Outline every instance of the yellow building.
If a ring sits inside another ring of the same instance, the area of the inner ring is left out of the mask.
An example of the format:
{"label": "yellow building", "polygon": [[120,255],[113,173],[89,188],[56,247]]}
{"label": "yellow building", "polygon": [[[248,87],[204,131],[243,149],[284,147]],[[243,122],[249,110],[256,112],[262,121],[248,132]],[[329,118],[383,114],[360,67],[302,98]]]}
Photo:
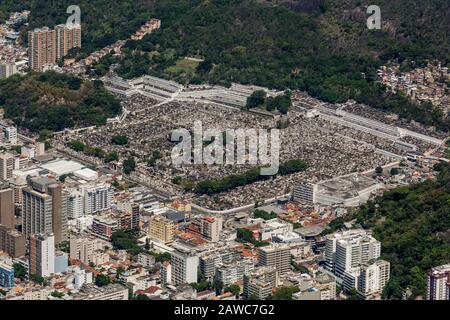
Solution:
{"label": "yellow building", "polygon": [[162,242],[166,244],[172,243],[174,239],[174,234],[175,226],[174,222],[167,218],[162,216],[155,216],[150,220],[149,233],[149,237],[154,240]]}

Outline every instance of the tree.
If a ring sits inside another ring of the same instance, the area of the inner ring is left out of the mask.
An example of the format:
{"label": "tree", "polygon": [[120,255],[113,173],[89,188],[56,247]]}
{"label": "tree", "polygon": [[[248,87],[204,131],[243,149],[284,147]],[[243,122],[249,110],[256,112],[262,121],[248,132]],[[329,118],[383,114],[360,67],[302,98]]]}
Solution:
{"label": "tree", "polygon": [[51,293],[51,297],[52,296],[56,298],[62,298],[65,294],[63,292],[59,292],[55,290]]}
{"label": "tree", "polygon": [[390,175],[393,176],[398,175],[399,173],[399,169],[397,168],[392,168],[390,171]]}
{"label": "tree", "polygon": [[45,282],[45,278],[44,278],[41,276],[35,274],[31,274],[30,278],[31,278],[32,281],[38,284],[43,285]]}
{"label": "tree", "polygon": [[381,175],[383,172],[383,168],[381,166],[377,166],[375,170],[375,172],[377,175]]}
{"label": "tree", "polygon": [[105,162],[110,163],[108,162],[118,161],[119,159],[119,155],[116,151],[112,151],[107,154],[105,158]]}
{"label": "tree", "polygon": [[116,135],[112,137],[111,141],[113,144],[120,145],[124,145],[128,144],[128,137],[124,135]]}
{"label": "tree", "polygon": [[14,275],[17,279],[18,278],[23,281],[24,280],[27,278],[27,271],[23,265],[16,263],[13,264],[14,272],[15,272]]}
{"label": "tree", "polygon": [[215,289],[216,295],[220,295],[223,289],[224,284],[222,283],[224,282],[214,279],[212,285],[213,288]]}
{"label": "tree", "polygon": [[230,292],[237,298],[238,298],[240,293],[240,289],[239,285],[232,284],[232,285],[227,286],[224,288],[224,292]]}
{"label": "tree", "polygon": [[95,277],[95,282],[96,286],[101,287],[111,284],[112,281],[111,280],[108,276],[101,274],[100,274]]}
{"label": "tree", "polygon": [[266,95],[267,95],[265,91],[263,90],[256,90],[258,91],[254,91],[247,99],[246,107],[249,108],[254,108],[262,105],[265,103]]}
{"label": "tree", "polygon": [[123,170],[125,174],[129,174],[133,171],[135,170],[136,165],[134,157],[130,157],[125,160],[124,159],[123,166]]}
{"label": "tree", "polygon": [[296,287],[282,287],[278,289],[277,289],[275,293],[272,295],[271,300],[292,300],[292,294],[298,292],[300,288]]}

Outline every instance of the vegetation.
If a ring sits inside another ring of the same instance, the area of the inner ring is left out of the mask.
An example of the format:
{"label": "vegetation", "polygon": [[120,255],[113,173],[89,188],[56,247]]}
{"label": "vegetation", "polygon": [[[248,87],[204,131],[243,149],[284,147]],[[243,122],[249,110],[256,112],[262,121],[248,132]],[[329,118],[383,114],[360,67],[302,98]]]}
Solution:
{"label": "vegetation", "polygon": [[56,290],[52,292],[51,295],[52,296],[56,298],[62,298],[65,294],[62,292],[56,291]]}
{"label": "vegetation", "polygon": [[95,278],[95,285],[99,287],[102,287],[112,283],[112,280],[107,276],[102,274],[98,274]]}
{"label": "vegetation", "polygon": [[331,222],[326,229],[322,231],[321,235],[324,236],[328,234],[331,234],[343,228],[344,226],[345,221],[344,218],[340,217],[338,218],[337,218],[332,221]]}
{"label": "vegetation", "polygon": [[245,243],[250,243],[257,247],[268,245],[268,243],[258,240],[253,237],[253,233],[250,230],[242,228],[238,228],[237,231],[237,241]]}
{"label": "vegetation", "polygon": [[292,300],[292,294],[298,292],[300,288],[296,287],[282,287],[278,289],[277,289],[275,293],[271,296],[268,297],[267,300]]}
{"label": "vegetation", "polygon": [[84,82],[75,76],[50,71],[42,74],[30,73],[24,76],[16,75],[0,81],[0,106],[5,109],[5,116],[13,121],[18,125],[37,133],[43,130],[60,131],[66,128],[106,124],[106,119],[116,115],[121,112],[121,106],[117,99],[105,90],[101,83]]}
{"label": "vegetation", "polygon": [[139,254],[142,250],[140,246],[138,244],[136,236],[130,231],[126,232],[122,230],[118,230],[112,234],[112,244],[115,250],[116,249],[121,250],[125,250],[129,252],[134,255],[135,255]]}
{"label": "vegetation", "polygon": [[[270,179],[274,176],[260,175],[260,168],[256,167],[242,174],[230,175],[220,179],[206,180],[198,183],[195,187],[194,192],[198,194],[206,194],[210,195],[231,190],[254,182]],[[278,174],[285,175],[303,171],[307,169],[307,164],[301,160],[290,160],[280,166]]]}
{"label": "vegetation", "polygon": [[135,167],[136,165],[134,157],[130,157],[123,161],[123,170],[125,174],[129,174],[135,170]]}
{"label": "vegetation", "polygon": [[[128,78],[148,73],[184,82],[199,83],[205,82],[216,83],[229,86],[231,82],[250,83],[283,90],[287,88],[304,90],[321,99],[332,102],[341,102],[351,98],[383,110],[396,113],[408,120],[415,120],[426,125],[434,125],[445,131],[449,128],[449,120],[442,117],[442,113],[428,104],[414,104],[400,94],[387,93],[384,87],[376,83],[376,68],[393,60],[401,63],[403,70],[423,64],[430,59],[439,59],[446,66],[449,62],[450,45],[448,41],[449,26],[441,23],[447,19],[446,13],[450,10],[450,2],[438,0],[423,1],[419,0],[401,1],[381,0],[376,4],[383,8],[383,25],[381,30],[369,30],[366,26],[366,9],[371,3],[367,0],[334,0],[314,1],[305,6],[305,2],[244,0],[220,1],[185,0],[141,1],[123,0],[112,6],[105,0],[92,1],[78,0],[82,13],[82,49],[70,54],[78,58],[121,39],[126,39],[151,17],[159,17],[163,22],[162,29],[149,35],[138,41],[128,41],[124,53],[124,58],[119,61],[111,54],[94,67],[94,72],[102,76],[111,64],[120,63],[117,73]],[[45,25],[52,27],[67,20],[66,8],[72,3],[68,0],[55,1],[35,0],[14,1],[6,0],[0,4],[0,17],[5,18],[10,10],[31,9],[30,24],[22,27],[23,42],[27,43],[26,30]],[[194,69],[194,65],[185,66],[185,56],[201,57],[205,60]]]}
{"label": "vegetation", "polygon": [[73,141],[69,141],[66,145],[75,151],[85,153],[86,155],[100,158],[104,158],[105,154],[104,150],[98,147],[91,147],[86,145],[82,142],[77,140],[71,140]]}
{"label": "vegetation", "polygon": [[289,91],[282,95],[274,97],[267,97],[265,90],[257,90],[252,93],[247,99],[246,108],[248,109],[257,107],[261,107],[269,111],[277,110],[283,114],[287,114],[291,105],[291,94]]}
{"label": "vegetation", "polygon": [[261,218],[265,220],[270,220],[276,218],[277,218],[277,214],[274,212],[269,213],[263,210],[258,210],[258,209],[254,211],[254,217],[257,218]]}
{"label": "vegetation", "polygon": [[25,280],[27,277],[27,272],[26,268],[22,265],[18,263],[14,263],[13,265],[14,271],[15,272],[14,275],[15,277],[21,280]]}
{"label": "vegetation", "polygon": [[239,285],[231,284],[233,285],[229,285],[224,288],[224,292],[230,292],[237,298],[239,297],[240,293],[240,287]]}
{"label": "vegetation", "polygon": [[384,298],[394,298],[399,299],[406,288],[410,288],[412,292],[411,298],[424,296],[426,288],[426,271],[433,267],[446,263],[450,260],[450,237],[448,231],[450,227],[450,166],[444,162],[434,168],[440,172],[436,179],[407,187],[402,187],[389,191],[374,201],[370,201],[357,212],[354,217],[364,228],[373,228],[375,237],[382,242],[382,257],[391,263],[391,278],[383,294]]}
{"label": "vegetation", "polygon": [[116,135],[112,137],[111,140],[112,143],[118,145],[124,145],[128,144],[128,137],[124,135]]}

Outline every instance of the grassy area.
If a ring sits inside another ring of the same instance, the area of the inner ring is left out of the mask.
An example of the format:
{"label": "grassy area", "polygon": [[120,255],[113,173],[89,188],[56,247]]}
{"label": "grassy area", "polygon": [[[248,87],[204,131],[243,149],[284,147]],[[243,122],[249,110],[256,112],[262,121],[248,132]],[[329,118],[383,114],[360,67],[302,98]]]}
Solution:
{"label": "grassy area", "polygon": [[198,61],[195,61],[184,58],[185,59],[179,59],[176,63],[176,65],[168,67],[166,70],[166,72],[175,74],[186,73],[194,74],[199,63]]}

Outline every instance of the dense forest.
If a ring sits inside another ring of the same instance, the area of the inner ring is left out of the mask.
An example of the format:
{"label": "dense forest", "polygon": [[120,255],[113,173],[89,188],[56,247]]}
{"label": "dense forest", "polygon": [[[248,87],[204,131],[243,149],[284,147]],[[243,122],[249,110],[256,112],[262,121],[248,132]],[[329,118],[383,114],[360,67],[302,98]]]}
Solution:
{"label": "dense forest", "polygon": [[104,88],[101,81],[85,82],[78,77],[51,72],[43,73],[30,73],[25,76],[15,75],[5,80],[0,81],[0,106],[5,109],[5,116],[13,120],[16,124],[34,132],[38,132],[44,129],[58,131],[75,126],[101,125],[106,123],[107,118],[113,117],[121,112],[120,102]]}
{"label": "dense forest", "polygon": [[[450,121],[429,104],[413,104],[402,95],[386,93],[384,87],[376,83],[376,68],[393,59],[404,65],[421,65],[428,59],[439,59],[445,66],[450,61],[448,36],[450,27],[445,21],[449,20],[450,2],[444,0],[378,1],[382,14],[382,30],[369,30],[366,26],[368,0],[298,0],[294,1],[218,0],[125,0],[120,2],[79,0],[83,30],[83,50],[85,54],[120,39],[126,39],[146,20],[155,17],[162,19],[162,29],[138,41],[129,41],[117,73],[128,78],[148,73],[185,82],[195,83],[208,82],[228,85],[232,82],[249,83],[282,89],[301,89],[325,101],[341,102],[351,98],[379,109],[397,113],[405,119],[418,121],[428,126],[433,125],[444,131],[450,129]],[[68,0],[57,1],[29,0],[21,1],[21,6],[9,0],[0,6],[0,16],[4,15],[3,10],[21,7],[32,9],[30,27],[63,23],[67,20],[66,7],[72,3]],[[184,69],[180,65],[185,55],[206,59],[193,72],[191,67]],[[100,63],[97,74],[103,74],[108,67]],[[112,63],[109,58],[102,63]]]}
{"label": "dense forest", "polygon": [[357,222],[366,228],[373,228],[375,237],[382,242],[382,257],[391,263],[391,278],[383,293],[384,298],[395,298],[400,299],[405,289],[410,288],[413,298],[420,296],[424,297],[426,289],[426,272],[433,267],[448,263],[450,257],[450,164],[442,163],[434,168],[440,171],[437,179],[406,187],[401,187],[388,192],[375,200],[366,204],[356,215]]}

